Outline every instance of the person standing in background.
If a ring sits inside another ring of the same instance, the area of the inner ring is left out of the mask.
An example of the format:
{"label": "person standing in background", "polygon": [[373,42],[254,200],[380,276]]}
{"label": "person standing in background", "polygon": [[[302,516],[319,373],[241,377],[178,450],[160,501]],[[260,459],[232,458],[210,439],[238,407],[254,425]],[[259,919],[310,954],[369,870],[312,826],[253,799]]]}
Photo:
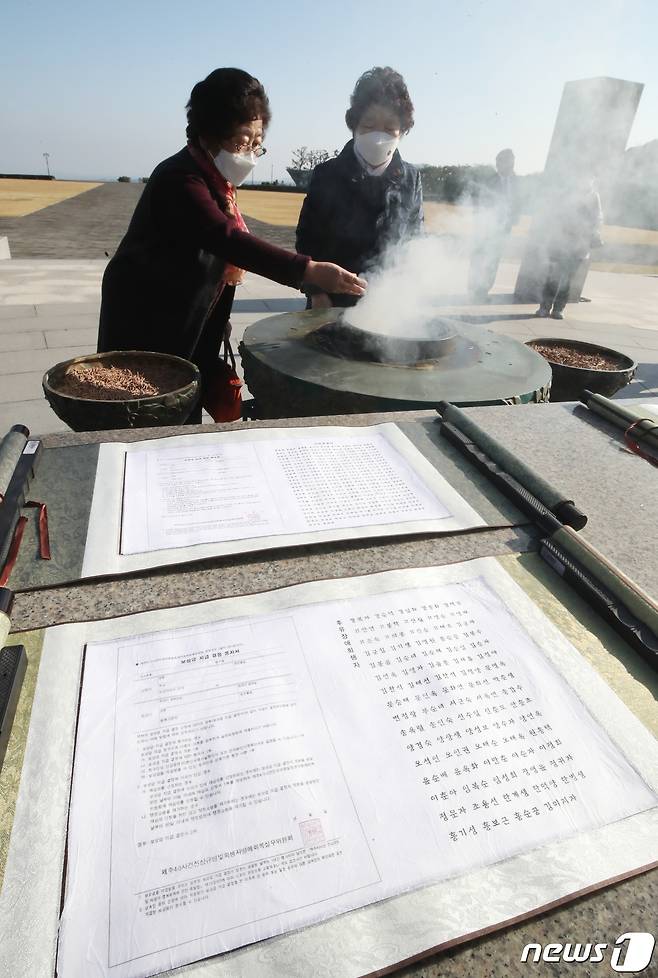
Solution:
{"label": "person standing in background", "polygon": [[512,149],[506,148],[498,153],[496,159],[496,171],[490,183],[486,184],[478,193],[478,203],[481,208],[477,218],[480,225],[471,256],[469,275],[468,290],[474,301],[479,302],[485,301],[494,283],[507,236],[518,219],[520,212],[520,206],[517,177],[514,171],[515,157]]}
{"label": "person standing in background", "polygon": [[[315,167],[298,222],[296,241],[297,250],[317,261],[336,263],[358,275],[376,266],[388,246],[399,243],[419,232],[423,222],[422,186],[419,169],[402,160],[398,148],[400,140],[413,126],[413,106],[403,76],[389,67],[374,67],[358,79],[344,120],[353,135],[339,155]],[[359,296],[326,291],[311,282],[302,286],[307,296],[307,307],[318,308],[354,305]]]}
{"label": "person standing in background", "polygon": [[587,175],[565,190],[553,204],[545,219],[544,231],[548,262],[548,269],[541,295],[540,306],[534,316],[563,320],[563,311],[567,303],[573,279],[581,263],[589,258],[591,249],[602,245],[601,232],[603,217],[600,198],[592,178]]}

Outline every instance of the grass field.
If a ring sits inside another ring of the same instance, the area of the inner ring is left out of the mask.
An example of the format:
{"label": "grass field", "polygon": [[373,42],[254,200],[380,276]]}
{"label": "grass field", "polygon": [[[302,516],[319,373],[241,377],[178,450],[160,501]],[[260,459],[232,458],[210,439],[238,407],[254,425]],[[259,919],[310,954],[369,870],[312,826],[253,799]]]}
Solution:
{"label": "grass field", "polygon": [[300,193],[250,190],[239,192],[239,210],[245,215],[275,226],[296,226],[305,196]]}
{"label": "grass field", "polygon": [[22,217],[99,186],[99,183],[67,181],[0,179],[0,217],[7,218]]}
{"label": "grass field", "polygon": [[[610,225],[604,225],[602,231],[602,237],[607,242],[621,244],[658,246],[658,231],[654,230],[632,228]],[[530,216],[524,215],[513,230],[513,234],[520,236],[526,236],[529,229],[531,220]]]}
{"label": "grass field", "polygon": [[[242,212],[246,215],[276,226],[296,226],[304,198],[303,194],[252,190],[239,194],[239,205]],[[459,206],[433,201],[425,201],[425,219],[428,230],[435,232],[449,232],[459,235],[466,235],[472,230],[473,220],[473,208],[466,206]],[[602,235],[606,241],[624,244],[658,246],[658,231],[605,225]],[[516,237],[526,237],[532,219],[524,214],[511,233]]]}
{"label": "grass field", "polygon": [[[304,194],[280,192],[250,190],[239,193],[239,206],[242,214],[276,226],[296,226],[304,199]],[[467,234],[470,229],[471,219],[471,209],[441,203],[427,202],[425,208],[427,227],[433,231],[444,231],[451,230],[455,233]]]}

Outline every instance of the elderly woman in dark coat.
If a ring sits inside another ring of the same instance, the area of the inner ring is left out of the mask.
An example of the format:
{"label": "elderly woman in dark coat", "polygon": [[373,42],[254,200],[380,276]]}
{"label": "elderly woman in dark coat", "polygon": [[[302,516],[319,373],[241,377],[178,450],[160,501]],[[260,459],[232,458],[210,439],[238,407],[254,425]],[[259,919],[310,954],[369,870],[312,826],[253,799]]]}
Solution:
{"label": "elderly woman in dark coat", "polygon": [[[298,252],[311,255],[316,260],[336,262],[355,273],[364,273],[376,266],[387,246],[397,243],[421,230],[423,219],[422,189],[419,170],[401,159],[398,147],[401,136],[409,132],[413,124],[413,107],[404,79],[390,67],[375,67],[362,75],[357,81],[345,119],[353,136],[338,156],[315,167],[299,219],[296,242]],[[312,308],[353,305],[359,297],[355,293],[345,294],[310,283],[303,286]]]}
{"label": "elderly woman in dark coat", "polygon": [[235,289],[246,269],[293,288],[316,288],[329,292],[362,294],[366,284],[349,270],[275,247],[249,234],[238,208],[235,190],[255,166],[270,117],[269,102],[260,81],[240,69],[218,69],[194,86],[187,108],[187,147],[157,166],[145,188],[126,233],[103,278],[98,351],[133,349],[170,353],[187,358],[198,364],[205,384],[212,376],[229,318]]}

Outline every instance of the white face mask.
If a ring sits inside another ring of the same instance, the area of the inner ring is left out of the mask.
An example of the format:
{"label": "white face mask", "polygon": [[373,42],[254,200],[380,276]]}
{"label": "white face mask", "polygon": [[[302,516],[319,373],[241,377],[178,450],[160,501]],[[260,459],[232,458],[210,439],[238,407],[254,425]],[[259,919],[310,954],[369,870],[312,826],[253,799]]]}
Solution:
{"label": "white face mask", "polygon": [[240,186],[247,178],[256,166],[257,158],[253,152],[249,153],[231,153],[223,149],[214,158],[215,165],[222,176],[230,183],[235,186]]}
{"label": "white face mask", "polygon": [[399,137],[391,137],[387,132],[370,132],[355,135],[355,147],[358,155],[372,167],[379,167],[389,163],[399,143]]}

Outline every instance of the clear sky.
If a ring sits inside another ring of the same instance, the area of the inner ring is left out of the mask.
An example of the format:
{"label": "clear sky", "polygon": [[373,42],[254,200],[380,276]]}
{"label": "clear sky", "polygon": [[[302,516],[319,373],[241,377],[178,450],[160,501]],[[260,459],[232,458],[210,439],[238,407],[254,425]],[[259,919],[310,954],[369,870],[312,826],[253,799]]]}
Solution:
{"label": "clear sky", "polygon": [[416,125],[402,146],[403,157],[415,163],[489,163],[503,145],[516,149],[518,173],[542,170],[564,81],[604,74],[646,83],[629,144],[636,145],[658,137],[658,3],[654,0],[481,0],[331,0],[327,2],[240,0],[114,0],[100,4],[92,0],[1,0],[0,13],[0,172],[44,172],[43,152],[50,152],[51,171],[60,178],[110,178],[148,175],[156,164],[184,145],[184,107],[193,84],[218,66],[237,66],[257,75],[268,90],[274,114],[266,142],[269,152],[256,170],[256,179],[283,178],[293,149],[301,145],[330,149],[342,146],[349,136],[343,118],[355,79],[373,65],[391,65],[404,75],[416,108]]}

